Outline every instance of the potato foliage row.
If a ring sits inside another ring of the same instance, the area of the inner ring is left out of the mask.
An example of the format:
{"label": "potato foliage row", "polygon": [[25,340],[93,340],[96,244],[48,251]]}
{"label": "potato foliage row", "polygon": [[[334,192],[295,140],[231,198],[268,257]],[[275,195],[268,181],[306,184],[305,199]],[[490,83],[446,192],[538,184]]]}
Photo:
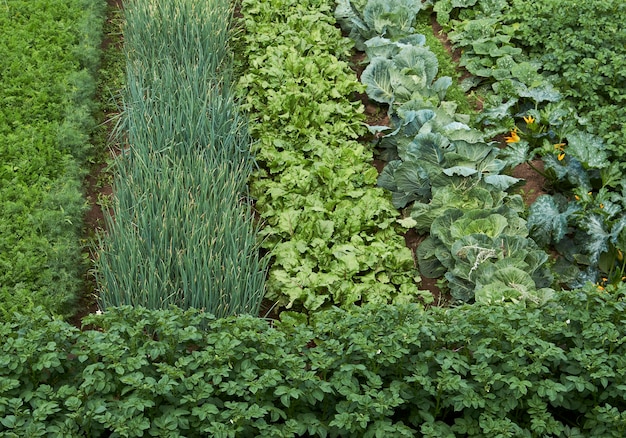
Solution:
{"label": "potato foliage row", "polygon": [[307,321],[303,315],[284,313],[273,329],[262,319],[245,316],[216,319],[198,311],[115,308],[85,320],[96,329],[83,331],[43,315],[0,325],[0,435],[7,437],[204,437],[533,437],[623,437],[626,432],[626,348],[624,288],[606,293],[592,287],[558,294],[551,303],[538,307],[524,304],[478,305],[423,310],[417,305],[377,305],[313,312]]}

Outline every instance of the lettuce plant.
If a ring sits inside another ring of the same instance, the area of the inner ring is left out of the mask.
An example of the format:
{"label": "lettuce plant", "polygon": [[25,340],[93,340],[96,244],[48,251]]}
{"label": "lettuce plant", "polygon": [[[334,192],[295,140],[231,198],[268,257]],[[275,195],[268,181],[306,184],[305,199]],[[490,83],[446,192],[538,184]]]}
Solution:
{"label": "lettuce plant", "polygon": [[246,28],[244,55],[249,66],[239,83],[245,108],[252,114],[251,133],[257,141],[256,148],[259,169],[252,178],[251,189],[262,224],[263,246],[269,251],[272,261],[267,284],[267,298],[275,300],[280,306],[315,310],[328,305],[348,306],[354,303],[377,302],[401,302],[433,299],[428,293],[419,290],[416,282],[419,278],[411,252],[407,247],[396,222],[398,214],[383,189],[376,187],[377,171],[371,164],[373,153],[369,147],[355,140],[367,132],[361,103],[353,100],[355,94],[365,91],[346,62],[352,43],[342,36],[332,20],[331,1],[273,1],[245,0],[241,10]]}

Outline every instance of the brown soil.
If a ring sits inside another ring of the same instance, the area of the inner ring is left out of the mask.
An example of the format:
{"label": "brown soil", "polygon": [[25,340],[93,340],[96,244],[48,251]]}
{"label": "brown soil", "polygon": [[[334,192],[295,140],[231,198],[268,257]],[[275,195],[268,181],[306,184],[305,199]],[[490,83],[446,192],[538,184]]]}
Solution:
{"label": "brown soil", "polygon": [[[547,193],[546,188],[546,179],[535,170],[528,163],[523,163],[515,168],[513,171],[512,176],[523,179],[525,182],[519,191],[524,199],[526,205],[529,206],[541,195]],[[531,164],[540,171],[543,171],[543,162],[539,159],[531,161]]]}
{"label": "brown soil", "polygon": [[[83,183],[88,209],[83,218],[83,238],[86,244],[82,252],[90,262],[90,268],[93,260],[93,243],[97,235],[106,229],[102,201],[112,196],[112,188],[106,177],[107,167],[106,162],[100,162],[93,165]],[[76,313],[68,321],[75,326],[81,328],[83,317],[96,312],[99,308],[97,302],[97,286],[95,277],[91,268],[83,275],[84,287],[76,305]],[[100,48],[104,52],[115,46],[120,48],[122,43],[120,34],[105,34]],[[111,121],[116,114],[98,114],[98,121],[106,126],[107,136],[111,134],[114,125]],[[119,11],[123,5],[123,0],[107,0],[108,11]],[[99,91],[96,97],[99,101],[110,98]],[[112,13],[108,19],[109,26],[114,27]],[[108,156],[102,153],[98,156]]]}

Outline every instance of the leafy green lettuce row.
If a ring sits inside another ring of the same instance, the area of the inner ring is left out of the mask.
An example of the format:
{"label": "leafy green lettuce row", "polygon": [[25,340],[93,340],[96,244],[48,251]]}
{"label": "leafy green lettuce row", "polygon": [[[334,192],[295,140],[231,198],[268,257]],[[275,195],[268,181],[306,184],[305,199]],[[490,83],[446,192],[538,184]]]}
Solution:
{"label": "leafy green lettuce row", "polygon": [[284,312],[274,324],[251,316],[218,319],[196,310],[184,312],[176,308],[154,311],[129,307],[115,308],[84,320],[92,329],[81,331],[65,323],[39,314],[0,325],[0,435],[9,438],[51,436],[66,437],[149,436],[186,437],[392,437],[458,437],[533,436],[623,437],[626,433],[626,333],[623,321],[626,304],[624,287],[603,292],[590,288],[557,293],[550,303],[539,307],[528,302],[495,306],[474,305],[423,310],[417,305],[376,305],[312,312],[308,320],[301,314]]}
{"label": "leafy green lettuce row", "polygon": [[242,22],[245,26],[244,44],[246,72],[240,80],[242,99],[253,120],[250,131],[257,140],[256,155],[260,168],[253,179],[251,191],[263,223],[264,246],[272,251],[273,263],[269,276],[267,297],[284,306],[302,306],[310,311],[328,304],[344,305],[363,302],[405,302],[431,298],[418,291],[413,257],[394,224],[397,213],[382,190],[376,187],[377,172],[371,165],[373,152],[355,140],[367,132],[364,126],[361,104],[354,101],[363,90],[346,63],[352,44],[341,36],[332,19],[332,1],[259,1],[247,0],[242,3]]}

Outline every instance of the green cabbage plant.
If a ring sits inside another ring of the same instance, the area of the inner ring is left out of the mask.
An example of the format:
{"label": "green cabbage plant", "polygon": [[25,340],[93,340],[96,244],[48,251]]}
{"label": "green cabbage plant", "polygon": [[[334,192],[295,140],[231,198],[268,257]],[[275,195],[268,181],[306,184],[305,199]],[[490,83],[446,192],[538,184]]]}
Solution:
{"label": "green cabbage plant", "polygon": [[417,14],[423,7],[421,0],[338,0],[335,12],[335,17],[343,30],[349,33],[349,37],[355,42],[355,46],[358,50],[365,51],[365,41],[375,36],[382,36],[394,39],[413,33],[413,23]]}

